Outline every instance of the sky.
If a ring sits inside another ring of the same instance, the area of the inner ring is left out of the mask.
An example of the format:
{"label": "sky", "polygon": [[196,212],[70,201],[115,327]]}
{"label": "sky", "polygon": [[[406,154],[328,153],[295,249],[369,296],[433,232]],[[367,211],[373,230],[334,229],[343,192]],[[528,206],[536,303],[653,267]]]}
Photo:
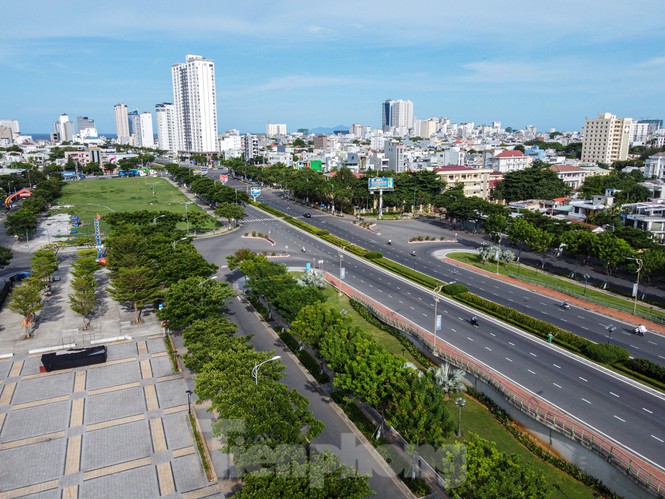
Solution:
{"label": "sky", "polygon": [[373,1],[251,0],[116,0],[107,2],[39,0],[3,3],[0,36],[0,119],[18,119],[22,133],[50,133],[59,114],[92,117],[100,133],[115,133],[113,105],[121,101],[131,109],[153,112],[156,103],[172,102],[171,65],[185,60],[186,54],[197,54],[216,62],[218,128],[263,133],[267,123],[286,123],[289,130],[357,124],[381,127],[381,103],[389,98],[412,100],[415,118],[446,117],[455,122],[490,124],[493,120],[518,129],[532,124],[540,131],[581,129],[585,120],[603,112],[636,119],[665,118],[665,32],[662,28],[665,11],[664,0],[560,0],[553,2],[478,0],[473,2],[422,0],[414,3],[392,0]]}

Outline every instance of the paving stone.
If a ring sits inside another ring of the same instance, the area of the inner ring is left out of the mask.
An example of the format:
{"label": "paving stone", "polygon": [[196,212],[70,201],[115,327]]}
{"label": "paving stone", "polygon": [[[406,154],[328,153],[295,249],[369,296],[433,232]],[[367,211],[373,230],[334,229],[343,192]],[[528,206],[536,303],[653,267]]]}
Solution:
{"label": "paving stone", "polygon": [[154,338],[146,340],[148,351],[152,354],[158,353],[166,351],[166,347],[163,338]]}
{"label": "paving stone", "polygon": [[12,366],[12,361],[6,360],[4,361],[0,361],[0,379],[5,380],[8,376]]}
{"label": "paving stone", "polygon": [[27,380],[21,380],[17,386],[12,401],[13,405],[71,394],[73,389],[74,377],[74,372],[70,372],[59,374],[52,372],[40,377]]}
{"label": "paving stone", "polygon": [[187,419],[187,412],[167,415],[162,419],[168,448],[172,450],[190,446],[195,446],[195,442],[192,433],[191,428]]}
{"label": "paving stone", "polygon": [[22,439],[34,437],[63,430],[68,426],[70,414],[70,401],[55,403],[18,410],[12,410],[7,416],[0,435],[0,440],[4,443]]}
{"label": "paving stone", "polygon": [[[183,379],[176,379],[174,380],[157,383],[156,387],[159,404],[162,409],[180,405],[187,404],[186,386]],[[192,397],[192,404],[194,401],[195,394]]]}
{"label": "paving stone", "polygon": [[159,497],[160,494],[158,482],[157,473],[155,466],[150,465],[90,480],[84,482],[79,489],[79,497],[86,498],[122,499],[133,498],[139,499]]}
{"label": "paving stone", "polygon": [[83,437],[81,468],[84,472],[96,469],[150,456],[153,450],[149,425],[147,421],[135,422],[88,432]]}
{"label": "paving stone", "polygon": [[0,451],[0,483],[3,491],[10,490],[61,478],[64,463],[67,440],[62,438],[34,444]]}
{"label": "paving stone", "polygon": [[137,356],[138,353],[136,343],[134,342],[129,342],[127,343],[121,343],[113,345],[108,346],[107,357],[107,361],[113,361]]}
{"label": "paving stone", "polygon": [[118,364],[98,367],[94,369],[90,369],[87,374],[86,389],[91,390],[130,383],[140,381],[141,377],[139,364],[135,362],[129,362]]}
{"label": "paving stone", "polygon": [[86,425],[125,417],[146,412],[146,406],[143,389],[139,387],[126,389],[90,396],[87,399],[85,405],[85,415],[84,420]]}
{"label": "paving stone", "polygon": [[150,361],[153,373],[153,377],[156,378],[169,375],[174,374],[170,358],[167,355],[162,357],[153,358],[152,357]]}
{"label": "paving stone", "polygon": [[29,496],[30,499],[61,499],[61,491],[58,487],[50,490],[37,493],[31,493]]}
{"label": "paving stone", "polygon": [[176,489],[179,493],[183,493],[204,487],[208,484],[204,471],[202,467],[198,453],[196,453],[174,459],[171,464],[174,476]]}

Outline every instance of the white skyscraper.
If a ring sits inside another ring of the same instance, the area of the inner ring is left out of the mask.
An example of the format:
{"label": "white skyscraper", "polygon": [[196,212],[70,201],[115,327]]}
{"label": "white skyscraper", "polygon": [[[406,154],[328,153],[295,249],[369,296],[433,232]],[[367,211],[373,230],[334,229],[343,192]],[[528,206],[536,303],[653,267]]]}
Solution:
{"label": "white skyscraper", "polygon": [[177,150],[200,153],[217,152],[217,120],[215,78],[215,68],[213,62],[197,55],[186,55],[186,63],[180,63],[172,65],[172,78],[178,142]]}
{"label": "white skyscraper", "polygon": [[286,124],[266,124],[266,135],[269,137],[282,136],[286,136],[287,128]]}
{"label": "white skyscraper", "polygon": [[118,143],[123,144],[129,144],[130,138],[129,124],[127,107],[124,103],[119,103],[114,106],[116,129],[117,139]]}
{"label": "white skyscraper", "polygon": [[171,103],[161,103],[156,105],[156,118],[157,126],[158,148],[164,150],[174,153],[177,153],[177,140],[175,120],[175,106]]}
{"label": "white skyscraper", "polygon": [[414,126],[413,105],[412,101],[408,100],[395,100],[389,99],[382,103],[382,125],[383,131],[387,131],[393,129],[401,135],[406,135],[412,131]]}
{"label": "white skyscraper", "polygon": [[141,112],[139,116],[139,141],[141,147],[151,148],[155,148],[153,127],[152,118],[152,114],[149,112]]}
{"label": "white skyscraper", "polygon": [[139,111],[136,109],[128,113],[129,132],[130,138],[129,143],[130,145],[140,147],[140,116]]}
{"label": "white skyscraper", "polygon": [[74,138],[74,125],[67,114],[62,114],[54,124],[54,130],[57,135],[57,139],[59,142],[72,141]]}

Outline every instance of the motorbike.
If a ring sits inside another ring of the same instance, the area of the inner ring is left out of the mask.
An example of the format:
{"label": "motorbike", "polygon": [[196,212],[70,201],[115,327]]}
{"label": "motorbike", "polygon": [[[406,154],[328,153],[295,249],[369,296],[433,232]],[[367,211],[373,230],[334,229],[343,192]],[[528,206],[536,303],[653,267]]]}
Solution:
{"label": "motorbike", "polygon": [[570,310],[570,304],[566,301],[564,301],[561,306],[562,306],[562,308],[566,310]]}
{"label": "motorbike", "polygon": [[301,251],[304,252],[302,253],[306,252],[305,246],[304,248],[303,246]]}
{"label": "motorbike", "polygon": [[639,326],[634,328],[633,330],[633,334],[635,334],[639,336],[644,336],[645,332],[647,332],[647,330],[645,326],[641,325]]}
{"label": "motorbike", "polygon": [[471,325],[472,325],[477,328],[479,327],[479,325],[478,321],[476,317],[472,317],[470,320]]}
{"label": "motorbike", "polygon": [[415,257],[416,255],[415,251],[413,251],[410,253],[412,254],[410,255]]}
{"label": "motorbike", "polygon": [[392,244],[391,240],[388,240],[387,244],[390,245]]}

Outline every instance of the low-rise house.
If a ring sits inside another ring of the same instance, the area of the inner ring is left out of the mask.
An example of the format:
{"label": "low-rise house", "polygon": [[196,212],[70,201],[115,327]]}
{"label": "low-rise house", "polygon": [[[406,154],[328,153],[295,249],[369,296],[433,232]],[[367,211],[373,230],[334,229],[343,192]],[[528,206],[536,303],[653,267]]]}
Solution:
{"label": "low-rise house", "polygon": [[489,199],[491,169],[481,168],[470,168],[465,166],[453,165],[438,167],[433,169],[446,183],[446,189],[450,189],[460,182],[464,187],[464,192],[465,196],[474,196],[485,200]]}
{"label": "low-rise house", "polygon": [[638,203],[622,204],[622,218],[624,221],[624,225],[651,232],[655,240],[662,244],[665,244],[665,200],[661,200]]}

